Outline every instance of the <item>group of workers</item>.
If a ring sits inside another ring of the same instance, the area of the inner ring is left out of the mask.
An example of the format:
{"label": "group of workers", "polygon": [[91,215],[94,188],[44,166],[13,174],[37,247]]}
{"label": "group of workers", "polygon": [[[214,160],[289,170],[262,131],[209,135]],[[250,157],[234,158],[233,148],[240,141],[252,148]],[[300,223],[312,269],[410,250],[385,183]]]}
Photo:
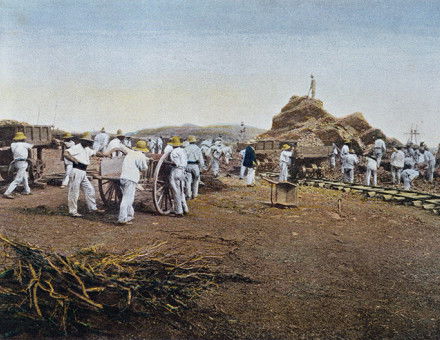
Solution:
{"label": "group of workers", "polygon": [[[393,148],[390,157],[390,171],[393,184],[399,184],[403,181],[403,188],[407,190],[411,188],[413,181],[420,176],[421,170],[424,170],[425,178],[428,182],[433,182],[436,163],[436,158],[426,145],[422,142],[420,146],[409,142],[404,146],[398,145]],[[333,143],[333,148],[330,157],[330,164],[331,168],[336,168],[336,161],[338,154],[341,162],[341,172],[343,176],[343,180],[350,183],[354,183],[354,175],[356,167],[359,163],[359,159],[354,150],[349,147],[349,141],[346,141],[340,150],[337,145]],[[364,154],[366,171],[365,174],[365,184],[370,185],[371,181],[373,185],[377,186],[377,172],[381,165],[383,156],[386,154],[387,150],[384,140],[380,138],[376,138],[373,149],[368,153]]]}

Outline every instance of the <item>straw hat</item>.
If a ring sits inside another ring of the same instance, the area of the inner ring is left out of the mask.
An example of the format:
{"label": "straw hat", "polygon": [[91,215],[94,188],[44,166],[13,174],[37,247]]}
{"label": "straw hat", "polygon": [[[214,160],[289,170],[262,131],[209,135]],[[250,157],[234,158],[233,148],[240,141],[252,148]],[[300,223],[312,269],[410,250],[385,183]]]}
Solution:
{"label": "straw hat", "polygon": [[182,144],[179,136],[173,136],[168,143],[170,145],[174,146],[178,147],[176,146],[181,146]]}
{"label": "straw hat", "polygon": [[93,142],[92,136],[91,136],[90,132],[85,132],[80,136],[80,140],[83,140]]}
{"label": "straw hat", "polygon": [[290,145],[286,144],[285,143],[282,147],[282,150],[288,150],[292,147]]}
{"label": "straw hat", "polygon": [[149,148],[148,150],[146,141],[142,140],[140,140],[136,142],[136,146],[132,148],[134,149],[133,150],[145,152],[149,152]]}
{"label": "straw hat", "polygon": [[62,139],[66,139],[73,138],[73,136],[70,132],[66,132],[62,137]]}
{"label": "straw hat", "polygon": [[105,132],[105,128],[103,126],[100,131],[101,132]]}
{"label": "straw hat", "polygon": [[116,137],[125,137],[125,136],[120,128],[119,130],[118,128],[116,135]]}
{"label": "straw hat", "polygon": [[191,135],[189,135],[187,140],[189,143],[193,143],[197,142],[197,140],[195,136]]}
{"label": "straw hat", "polygon": [[15,136],[13,138],[14,141],[24,140],[28,138],[26,136],[23,132],[19,131],[20,132],[16,132]]}

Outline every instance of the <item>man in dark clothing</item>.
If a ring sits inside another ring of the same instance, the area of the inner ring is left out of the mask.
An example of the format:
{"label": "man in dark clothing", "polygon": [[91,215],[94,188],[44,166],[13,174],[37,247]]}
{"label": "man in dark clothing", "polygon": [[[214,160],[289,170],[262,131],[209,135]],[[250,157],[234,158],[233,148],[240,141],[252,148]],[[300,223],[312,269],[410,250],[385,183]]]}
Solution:
{"label": "man in dark clothing", "polygon": [[247,185],[250,186],[254,186],[255,184],[255,168],[257,164],[257,162],[254,148],[249,144],[246,148],[243,162],[243,166],[247,168]]}

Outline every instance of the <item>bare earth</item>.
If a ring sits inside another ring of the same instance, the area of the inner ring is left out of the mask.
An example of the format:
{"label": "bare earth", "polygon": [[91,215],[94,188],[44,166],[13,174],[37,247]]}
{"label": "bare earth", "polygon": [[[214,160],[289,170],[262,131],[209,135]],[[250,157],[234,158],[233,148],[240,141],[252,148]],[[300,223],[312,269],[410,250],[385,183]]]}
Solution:
{"label": "bare earth", "polygon": [[[164,251],[189,255],[211,256],[220,270],[249,276],[259,283],[227,283],[205,292],[199,299],[200,307],[226,314],[225,323],[214,325],[205,324],[202,317],[199,326],[214,338],[307,338],[311,337],[332,338],[435,338],[439,336],[440,304],[440,218],[417,208],[401,206],[365,199],[359,196],[322,189],[305,187],[300,188],[300,208],[279,209],[268,206],[269,187],[262,182],[255,188],[249,188],[235,177],[225,177],[221,180],[229,186],[226,190],[215,192],[207,192],[190,202],[190,215],[180,219],[155,215],[148,207],[137,211],[134,225],[122,227],[115,225],[116,215],[113,211],[101,217],[87,214],[80,220],[65,215],[67,191],[56,187],[34,190],[34,196],[23,196],[13,200],[0,199],[0,232],[14,239],[25,241],[43,248],[68,253],[97,244],[112,252],[122,252],[140,248],[158,240],[167,241]],[[156,324],[147,320],[138,320],[112,326],[108,329],[112,334],[126,338],[187,338],[195,335],[168,325]],[[342,198],[342,216],[337,213],[337,198]]]}

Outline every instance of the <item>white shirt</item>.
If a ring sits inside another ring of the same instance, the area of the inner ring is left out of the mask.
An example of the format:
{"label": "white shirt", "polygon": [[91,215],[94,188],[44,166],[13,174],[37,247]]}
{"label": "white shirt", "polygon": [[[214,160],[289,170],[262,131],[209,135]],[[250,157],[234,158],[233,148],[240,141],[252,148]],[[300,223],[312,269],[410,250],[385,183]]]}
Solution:
{"label": "white shirt", "polygon": [[391,159],[390,164],[395,167],[399,168],[403,168],[404,167],[405,159],[405,155],[403,151],[399,150],[396,151],[391,154]]}
{"label": "white shirt", "polygon": [[341,149],[341,156],[347,156],[345,155],[349,154],[349,149],[348,145],[344,144],[342,148]]}
{"label": "white shirt", "polygon": [[[66,150],[74,146],[76,144],[72,141],[67,141],[69,142],[64,142],[64,144],[66,148]],[[70,164],[74,164],[71,161],[64,157],[64,164],[68,165]]]}
{"label": "white shirt", "polygon": [[223,149],[223,153],[224,153],[226,157],[231,157],[232,155],[232,150],[230,146],[224,146]]}
{"label": "white shirt", "polygon": [[371,158],[367,156],[366,158],[367,162],[367,163],[366,167],[371,170],[377,170],[377,161],[372,158]]}
{"label": "white shirt", "polygon": [[354,169],[355,164],[359,163],[358,162],[358,159],[356,155],[354,154],[347,154],[343,159],[342,164],[344,169]]}
{"label": "white shirt", "polygon": [[180,147],[176,147],[178,148],[173,148],[173,149],[170,154],[170,158],[171,160],[177,167],[182,168],[186,168],[187,166],[187,155],[184,149]]}
{"label": "white shirt", "polygon": [[339,151],[338,152],[338,147],[335,145],[333,145],[332,155],[334,156],[338,155]]}
{"label": "white shirt", "polygon": [[78,160],[81,164],[88,165],[90,164],[90,157],[96,154],[96,151],[91,149],[88,147],[85,148],[79,143],[66,150],[69,153]]}
{"label": "white shirt", "polygon": [[401,176],[402,174],[402,178],[403,177],[407,176],[409,180],[412,180],[418,177],[419,176],[419,172],[417,170],[413,169],[405,169],[404,171],[403,169]]}
{"label": "white shirt", "polygon": [[16,159],[27,159],[28,157],[29,151],[33,146],[34,145],[24,142],[13,142],[10,147],[13,154],[13,158]]}
{"label": "white shirt", "polygon": [[131,148],[132,146],[132,142],[131,138],[125,138],[123,142],[123,143],[126,147]]}
{"label": "white shirt", "polygon": [[[125,147],[123,143],[117,138],[115,138],[111,140],[107,147],[105,151],[108,152],[113,149],[116,148],[120,148]],[[112,157],[114,157],[118,155],[117,151],[112,154]]]}
{"label": "white shirt", "polygon": [[281,166],[281,163],[287,163],[287,165],[290,165],[291,163],[292,152],[293,151],[283,150],[280,155],[279,161]]}
{"label": "white shirt", "polygon": [[108,134],[104,132],[101,132],[97,134],[94,139],[94,143],[95,143],[105,148],[109,142],[109,136]]}
{"label": "white shirt", "polygon": [[184,149],[187,155],[187,161],[194,162],[198,162],[200,168],[205,167],[204,160],[201,149],[195,144],[189,144],[189,145],[184,148],[186,149]]}
{"label": "white shirt", "polygon": [[385,142],[381,139],[376,139],[375,142],[375,149],[380,149],[385,152],[386,151],[386,147]]}
{"label": "white shirt", "polygon": [[223,150],[222,145],[216,142],[217,143],[212,146],[211,145],[210,151],[210,155],[211,153],[212,157],[219,160],[223,154]]}
{"label": "white shirt", "polygon": [[135,151],[127,148],[126,151],[127,153],[123,161],[121,174],[120,178],[129,180],[138,183],[140,179],[140,172],[148,169],[147,157],[140,151]]}
{"label": "white shirt", "polygon": [[173,151],[173,146],[172,146],[169,144],[168,143],[164,150],[164,153],[168,153],[172,151]]}

